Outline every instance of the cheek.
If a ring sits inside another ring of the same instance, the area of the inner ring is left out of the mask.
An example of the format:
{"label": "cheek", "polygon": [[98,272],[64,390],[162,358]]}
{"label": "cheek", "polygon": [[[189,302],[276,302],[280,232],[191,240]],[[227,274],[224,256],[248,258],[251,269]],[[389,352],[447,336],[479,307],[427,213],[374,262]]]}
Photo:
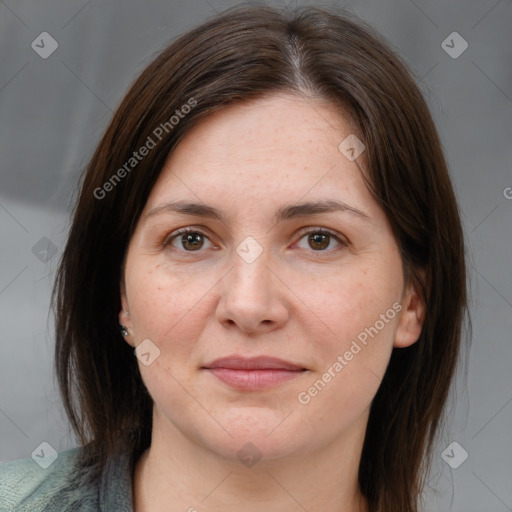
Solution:
{"label": "cheek", "polygon": [[346,390],[358,388],[356,395],[360,398],[373,396],[386,370],[392,350],[400,305],[401,275],[394,267],[385,267],[376,259],[375,264],[347,269],[337,275],[332,275],[324,286],[309,287],[305,282],[303,290],[310,289],[309,295],[317,319],[310,326],[310,337],[319,341],[314,345],[320,361],[318,371],[320,375],[330,371],[325,377],[329,388],[342,390],[333,400],[347,400]]}
{"label": "cheek", "polygon": [[309,337],[315,340],[315,351],[318,363],[316,370],[301,388],[297,400],[305,418],[316,425],[322,425],[321,429],[328,435],[337,435],[340,429],[346,428],[361,417],[370,406],[385,373],[391,355],[397,316],[393,304],[399,297],[396,287],[383,287],[372,272],[346,275],[343,280],[331,280],[328,293],[317,292],[316,302],[321,304],[319,315],[328,328],[324,327],[322,336],[318,331]]}
{"label": "cheek", "polygon": [[127,282],[127,287],[132,290],[132,294],[129,298],[133,327],[137,337],[141,340],[149,338],[153,341],[162,349],[171,350],[175,356],[179,352],[190,352],[194,346],[194,341],[199,335],[206,315],[207,293],[215,285],[215,280],[206,278],[202,279],[186,274],[178,272],[171,272],[162,264],[144,260],[140,258],[138,265],[134,266]]}
{"label": "cheek", "polygon": [[139,361],[139,369],[144,382],[155,402],[161,404],[165,409],[173,407],[183,407],[185,396],[179,383],[186,382],[191,376],[192,368],[190,361],[194,359],[194,352],[197,348],[196,343],[202,329],[205,307],[201,299],[211,287],[200,280],[178,273],[172,273],[161,264],[140,258],[127,277],[127,289],[132,291],[129,297],[130,311],[134,333],[137,339],[137,344],[148,338],[160,349],[159,356],[148,366]]}
{"label": "cheek", "polygon": [[335,338],[345,339],[355,337],[361,330],[374,324],[376,320],[390,308],[394,302],[400,299],[401,282],[392,269],[388,268],[384,270],[377,266],[354,267],[344,269],[337,274],[331,275],[321,283],[309,283],[305,279],[300,287],[304,292],[305,301],[309,308],[316,313],[319,324],[323,324],[324,331]]}
{"label": "cheek", "polygon": [[[179,301],[173,301],[174,294],[171,293],[169,288],[162,282],[161,275],[159,271],[159,265],[146,265],[142,262],[133,268],[127,279],[127,289],[133,291],[129,297],[130,312],[135,332],[144,337],[153,337],[158,338],[158,336],[163,320],[167,318],[167,313],[171,308],[175,308],[179,305]],[[174,312],[178,315],[179,311]]]}

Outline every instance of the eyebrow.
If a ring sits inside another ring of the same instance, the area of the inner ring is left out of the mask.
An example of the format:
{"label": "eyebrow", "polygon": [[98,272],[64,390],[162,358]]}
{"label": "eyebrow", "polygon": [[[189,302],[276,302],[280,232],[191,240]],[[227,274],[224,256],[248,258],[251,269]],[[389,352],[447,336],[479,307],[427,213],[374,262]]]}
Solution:
{"label": "eyebrow", "polygon": [[[338,212],[345,212],[350,213],[360,218],[371,222],[371,217],[365,212],[338,200],[331,200],[318,201],[287,205],[277,209],[274,215],[274,219],[278,222],[315,215],[323,213]],[[162,212],[175,213],[215,219],[225,222],[224,214],[219,210],[211,206],[205,204],[183,201],[176,201],[162,204],[149,211],[146,215],[147,218]]]}

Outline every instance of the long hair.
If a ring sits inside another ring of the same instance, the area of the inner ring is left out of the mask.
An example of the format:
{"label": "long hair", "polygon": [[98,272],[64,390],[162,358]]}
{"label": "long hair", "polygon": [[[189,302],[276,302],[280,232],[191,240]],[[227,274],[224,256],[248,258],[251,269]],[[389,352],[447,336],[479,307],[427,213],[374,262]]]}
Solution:
{"label": "long hair", "polygon": [[[306,98],[326,100],[350,112],[364,137],[367,185],[387,216],[399,246],[406,280],[416,284],[426,304],[426,315],[420,338],[408,348],[394,348],[385,374],[371,407],[358,474],[360,489],[374,512],[416,512],[432,450],[459,355],[463,323],[467,307],[465,244],[458,207],[437,130],[425,101],[405,63],[378,34],[360,20],[344,12],[308,7],[286,11],[264,6],[248,6],[229,9],[183,35],[158,54],[128,90],[101,139],[86,170],[54,288],[52,303],[56,318],[55,367],[62,398],[70,423],[94,467],[100,468],[119,448],[130,449],[135,461],[151,442],[152,400],[143,384],[132,348],[122,339],[117,325],[123,260],[132,234],[149,195],[170,153],[193,126],[224,106],[280,91],[296,93]],[[142,159],[133,156],[151,140],[154,146]]]}

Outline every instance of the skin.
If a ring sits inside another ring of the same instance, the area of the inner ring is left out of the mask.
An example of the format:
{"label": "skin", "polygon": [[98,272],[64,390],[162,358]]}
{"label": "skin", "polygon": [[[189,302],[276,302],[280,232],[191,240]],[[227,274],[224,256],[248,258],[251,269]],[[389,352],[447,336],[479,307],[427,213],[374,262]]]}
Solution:
{"label": "skin", "polygon": [[[152,444],[136,464],[134,479],[135,511],[227,511],[243,509],[253,511],[368,511],[367,504],[358,491],[357,473],[371,402],[385,373],[393,347],[407,347],[418,339],[424,319],[424,306],[415,289],[403,280],[401,257],[388,220],[363,183],[364,153],[354,162],[346,158],[337,147],[350,133],[362,138],[351,119],[327,102],[281,93],[226,107],[202,121],[186,134],[168,160],[152,191],[128,247],[121,297],[123,306],[118,321],[129,329],[125,341],[135,348],[147,338],[161,351],[149,366],[139,361],[140,373],[154,401]],[[207,362],[233,354],[275,356],[298,364],[309,370],[268,390],[235,391],[202,368]],[[380,330],[307,404],[299,403],[298,394],[308,390],[350,347],[353,340],[395,304],[403,309]],[[274,222],[274,210],[285,205],[326,199],[338,199],[368,214],[369,221],[345,211],[329,212]],[[147,216],[157,206],[178,199],[208,204],[224,212],[224,221],[166,211]],[[253,237],[264,251],[250,264],[235,249],[248,237]],[[252,468],[243,464],[236,453],[250,442],[262,457]],[[164,244],[177,229],[189,226],[200,231],[196,247],[181,235]],[[303,228],[321,228],[333,233],[324,243],[309,239]]]}

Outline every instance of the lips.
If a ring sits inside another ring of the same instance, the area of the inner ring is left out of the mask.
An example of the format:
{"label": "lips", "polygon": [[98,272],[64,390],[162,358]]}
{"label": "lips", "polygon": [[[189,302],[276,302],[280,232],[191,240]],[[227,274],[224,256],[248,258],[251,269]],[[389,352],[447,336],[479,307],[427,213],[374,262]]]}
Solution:
{"label": "lips", "polygon": [[294,379],[303,374],[307,369],[300,365],[280,359],[266,356],[247,358],[239,356],[230,356],[230,357],[218,359],[207,364],[202,368],[208,371],[219,380],[233,388],[241,390],[258,390],[276,386],[292,379]]}
{"label": "lips", "polygon": [[268,370],[272,369],[277,370],[300,371],[306,369],[303,367],[281,359],[265,356],[261,356],[249,358],[245,358],[240,356],[231,356],[226,358],[218,359],[204,366],[204,368],[209,369],[221,368],[237,370]]}

